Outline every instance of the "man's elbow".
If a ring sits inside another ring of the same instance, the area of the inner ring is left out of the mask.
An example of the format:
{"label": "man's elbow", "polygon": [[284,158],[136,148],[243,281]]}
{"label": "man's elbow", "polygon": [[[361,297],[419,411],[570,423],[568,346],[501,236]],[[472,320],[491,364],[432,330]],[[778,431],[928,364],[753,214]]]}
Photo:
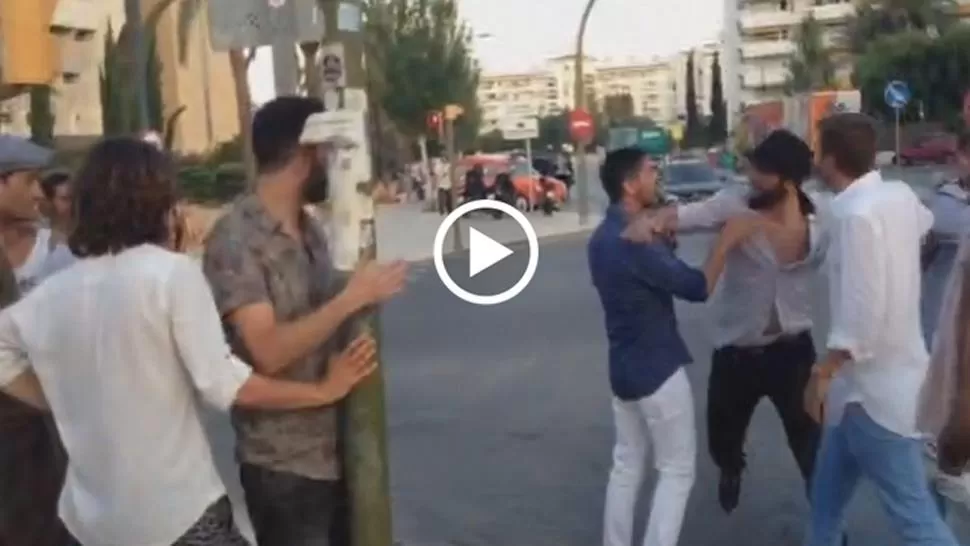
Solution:
{"label": "man's elbow", "polygon": [[272,377],[280,373],[293,363],[294,359],[288,354],[282,341],[276,332],[268,332],[251,343],[246,343],[249,354],[249,363],[257,373],[268,377]]}
{"label": "man's elbow", "polygon": [[687,281],[681,288],[678,295],[679,298],[689,302],[696,303],[706,302],[709,297],[710,293],[707,280],[703,273],[697,272],[697,275],[691,275]]}

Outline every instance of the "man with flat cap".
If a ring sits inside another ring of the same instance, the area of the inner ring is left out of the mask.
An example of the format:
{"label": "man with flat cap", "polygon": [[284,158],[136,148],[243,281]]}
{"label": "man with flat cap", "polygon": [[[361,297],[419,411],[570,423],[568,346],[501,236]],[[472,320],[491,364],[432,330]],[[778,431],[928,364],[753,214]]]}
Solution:
{"label": "man with flat cap", "polygon": [[669,207],[642,217],[627,233],[628,238],[646,240],[659,233],[721,227],[732,216],[758,215],[761,230],[729,254],[722,280],[710,301],[714,349],[707,407],[709,452],[720,470],[719,500],[725,512],[732,512],[739,504],[741,478],[745,465],[744,445],[748,426],[758,402],[766,397],[773,403],[783,424],[789,446],[806,483],[812,474],[820,435],[819,427],[803,408],[802,395],[809,380],[816,355],[812,338],[812,281],[823,260],[828,241],[816,218],[815,202],[800,187],[812,172],[813,154],[807,143],[786,130],[774,131],[746,155],[750,185],[729,186],[707,200]]}
{"label": "man with flat cap", "polygon": [[[66,458],[52,418],[0,391],[0,546],[64,546],[72,540],[58,517],[57,504],[63,481]],[[19,298],[21,291],[16,274],[17,268],[29,262],[38,241],[39,208],[43,195],[40,185],[41,174],[51,161],[52,152],[21,138],[9,135],[0,135],[0,253],[0,308],[6,308]]]}

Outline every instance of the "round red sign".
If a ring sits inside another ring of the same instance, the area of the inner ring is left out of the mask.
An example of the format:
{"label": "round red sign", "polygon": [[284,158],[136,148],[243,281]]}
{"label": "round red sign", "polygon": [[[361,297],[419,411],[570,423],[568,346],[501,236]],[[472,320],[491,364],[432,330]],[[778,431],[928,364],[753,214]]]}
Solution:
{"label": "round red sign", "polygon": [[570,111],[569,118],[569,125],[570,133],[573,139],[578,142],[585,143],[592,141],[595,131],[594,121],[590,113],[581,109]]}

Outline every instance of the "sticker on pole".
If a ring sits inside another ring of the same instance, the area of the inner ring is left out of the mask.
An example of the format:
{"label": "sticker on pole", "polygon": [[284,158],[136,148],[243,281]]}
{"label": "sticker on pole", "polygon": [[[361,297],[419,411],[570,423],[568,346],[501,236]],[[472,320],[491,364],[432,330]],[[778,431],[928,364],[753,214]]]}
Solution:
{"label": "sticker on pole", "polygon": [[904,82],[899,80],[895,80],[888,83],[883,94],[887,105],[892,108],[898,110],[904,108],[910,101],[912,97],[909,86]]}
{"label": "sticker on pole", "polygon": [[320,55],[322,70],[323,85],[324,89],[337,89],[346,87],[345,53],[342,43],[335,43],[325,45],[321,48]]}
{"label": "sticker on pole", "polygon": [[286,0],[268,0],[268,4],[270,8],[277,9],[284,7],[286,4]]}

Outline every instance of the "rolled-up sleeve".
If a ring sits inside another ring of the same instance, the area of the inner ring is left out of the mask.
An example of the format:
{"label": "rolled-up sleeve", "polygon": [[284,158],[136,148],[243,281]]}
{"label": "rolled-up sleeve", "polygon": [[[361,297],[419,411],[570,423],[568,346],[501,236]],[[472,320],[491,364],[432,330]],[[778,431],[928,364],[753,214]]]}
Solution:
{"label": "rolled-up sleeve", "polygon": [[252,374],[252,369],[233,354],[227,344],[211,291],[199,266],[186,256],[176,264],[170,280],[169,293],[172,309],[172,332],[181,358],[195,388],[207,403],[225,411],[234,404],[239,390]]}
{"label": "rolled-up sleeve", "polygon": [[678,258],[673,251],[661,243],[655,243],[644,245],[629,243],[624,246],[629,266],[639,280],[649,286],[666,291],[681,299],[694,302],[705,301],[708,297],[706,277],[703,272],[690,266]]}
{"label": "rolled-up sleeve", "polygon": [[0,313],[0,387],[8,385],[30,369],[30,363],[17,325],[12,314],[9,309]]}
{"label": "rolled-up sleeve", "polygon": [[873,337],[879,330],[879,325],[885,313],[888,296],[885,292],[885,272],[888,265],[886,257],[885,243],[879,240],[875,226],[865,216],[852,215],[838,221],[836,237],[832,251],[836,252],[832,282],[837,283],[833,290],[831,330],[827,343],[827,349],[847,351],[855,361],[870,360],[873,355]]}
{"label": "rolled-up sleeve", "polygon": [[733,187],[723,189],[708,199],[692,203],[677,205],[677,224],[678,230],[706,229],[718,227],[733,216],[749,210],[745,202],[742,190]]}

